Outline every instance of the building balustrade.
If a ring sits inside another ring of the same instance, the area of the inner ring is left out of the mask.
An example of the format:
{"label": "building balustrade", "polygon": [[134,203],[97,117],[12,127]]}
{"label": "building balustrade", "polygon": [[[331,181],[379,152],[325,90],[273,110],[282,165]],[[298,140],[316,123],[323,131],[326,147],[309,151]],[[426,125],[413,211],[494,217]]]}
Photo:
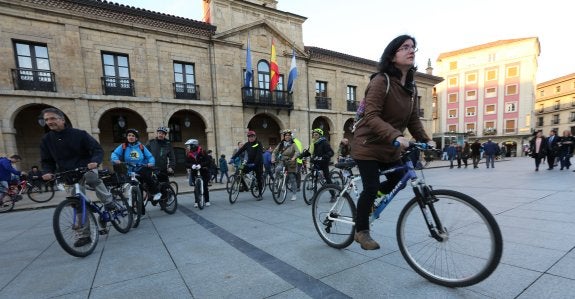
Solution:
{"label": "building balustrade", "polygon": [[12,69],[12,77],[15,91],[16,90],[47,91],[52,92],[56,92],[55,74],[53,72],[45,70],[41,70],[27,69],[20,68],[18,69]]}

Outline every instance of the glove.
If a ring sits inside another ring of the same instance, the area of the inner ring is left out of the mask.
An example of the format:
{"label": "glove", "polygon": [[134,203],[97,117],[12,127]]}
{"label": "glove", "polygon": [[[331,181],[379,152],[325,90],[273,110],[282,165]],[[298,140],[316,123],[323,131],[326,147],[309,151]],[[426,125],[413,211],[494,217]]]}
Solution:
{"label": "glove", "polygon": [[431,140],[427,142],[427,146],[428,145],[430,149],[436,148],[436,142],[432,140]]}
{"label": "glove", "polygon": [[197,170],[198,170],[202,167],[198,164],[194,164],[193,166],[192,164],[192,169]]}
{"label": "glove", "polygon": [[174,172],[174,171],[170,166],[167,170],[167,171],[169,174],[173,174]]}
{"label": "glove", "polygon": [[320,156],[316,156],[316,158],[315,156],[313,160],[316,161],[322,161],[323,159],[324,158]]}
{"label": "glove", "polygon": [[405,149],[409,147],[409,140],[402,136],[400,136],[396,138],[394,142],[394,146],[397,143],[399,143],[399,147],[402,149]]}

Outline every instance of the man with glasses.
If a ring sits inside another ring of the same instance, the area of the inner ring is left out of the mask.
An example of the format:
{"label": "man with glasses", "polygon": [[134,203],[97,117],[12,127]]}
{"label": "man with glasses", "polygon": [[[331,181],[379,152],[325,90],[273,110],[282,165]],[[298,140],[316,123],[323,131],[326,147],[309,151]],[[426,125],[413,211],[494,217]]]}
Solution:
{"label": "man with glasses", "polygon": [[[259,192],[259,196],[256,198],[258,201],[263,199],[262,195],[263,185],[262,173],[263,171],[263,153],[264,151],[263,146],[257,139],[255,131],[250,130],[247,134],[248,140],[242,147],[238,149],[236,153],[232,156],[230,162],[234,160],[245,152],[247,153],[246,158],[246,165],[250,165],[251,170],[255,171]],[[247,186],[243,187],[247,190]]]}
{"label": "man with glasses", "polygon": [[[50,130],[42,138],[40,147],[41,151],[41,163],[44,175],[42,177],[46,181],[55,179],[53,173],[71,170],[81,167],[86,167],[92,170],[85,173],[84,178],[85,184],[95,189],[97,196],[101,202],[105,204],[107,208],[113,208],[112,196],[102,181],[98,176],[97,169],[103,160],[103,150],[100,144],[90,135],[86,131],[73,128],[67,126],[63,112],[55,108],[46,108],[40,113]],[[88,216],[84,227],[79,227],[76,231],[78,238],[74,244],[75,247],[81,247],[91,243]]]}

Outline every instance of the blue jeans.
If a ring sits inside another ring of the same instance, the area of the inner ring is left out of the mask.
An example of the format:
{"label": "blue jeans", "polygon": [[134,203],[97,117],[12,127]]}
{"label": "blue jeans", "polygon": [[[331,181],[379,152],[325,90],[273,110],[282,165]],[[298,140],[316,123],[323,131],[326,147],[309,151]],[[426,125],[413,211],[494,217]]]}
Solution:
{"label": "blue jeans", "polygon": [[492,168],[494,168],[494,164],[495,156],[494,154],[485,154],[486,158],[486,165],[488,169],[490,166],[490,164]]}

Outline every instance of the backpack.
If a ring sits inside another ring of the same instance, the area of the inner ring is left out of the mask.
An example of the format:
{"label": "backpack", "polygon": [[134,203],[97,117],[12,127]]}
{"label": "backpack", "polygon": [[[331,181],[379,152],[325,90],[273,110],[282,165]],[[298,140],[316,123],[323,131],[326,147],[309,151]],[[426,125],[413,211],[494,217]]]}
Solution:
{"label": "backpack", "polygon": [[[366,106],[365,100],[365,96],[360,102],[357,109],[356,114],[351,132],[352,134],[358,128],[365,114],[365,104]],[[389,92],[390,86],[390,79],[387,73],[384,73],[387,83],[386,93],[385,95],[386,97]],[[374,75],[372,78],[375,77]]]}

